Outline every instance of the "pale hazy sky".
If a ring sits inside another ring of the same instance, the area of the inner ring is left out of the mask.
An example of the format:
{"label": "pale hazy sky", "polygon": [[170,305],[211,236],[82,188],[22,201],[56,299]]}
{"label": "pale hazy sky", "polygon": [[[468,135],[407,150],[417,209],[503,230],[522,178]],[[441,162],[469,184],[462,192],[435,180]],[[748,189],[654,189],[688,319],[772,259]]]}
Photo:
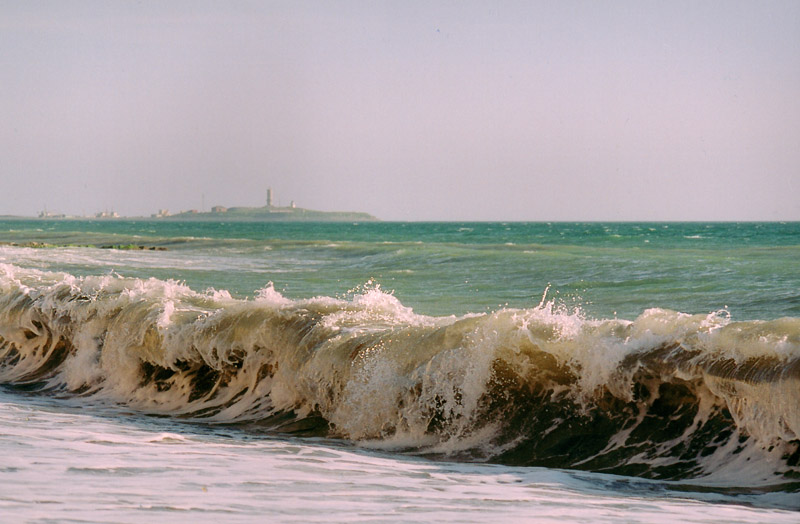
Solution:
{"label": "pale hazy sky", "polygon": [[261,206],[270,185],[281,203],[317,209],[366,211],[386,220],[800,220],[800,1],[551,1],[545,2],[335,1],[0,1],[0,214],[37,214],[42,208],[75,215],[111,208],[124,215],[145,215],[164,207],[175,210],[225,205]]}

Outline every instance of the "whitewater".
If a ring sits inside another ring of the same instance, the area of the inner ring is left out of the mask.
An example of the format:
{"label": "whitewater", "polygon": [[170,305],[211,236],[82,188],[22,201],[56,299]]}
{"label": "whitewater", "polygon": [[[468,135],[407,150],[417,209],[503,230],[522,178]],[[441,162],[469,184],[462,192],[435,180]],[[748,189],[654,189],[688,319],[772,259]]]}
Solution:
{"label": "whitewater", "polygon": [[624,522],[683,521],[797,522],[800,507],[800,228],[798,224],[214,224],[8,220],[0,237],[0,408],[5,459],[0,466],[0,511],[15,521],[140,522],[146,520],[412,521],[555,520]]}

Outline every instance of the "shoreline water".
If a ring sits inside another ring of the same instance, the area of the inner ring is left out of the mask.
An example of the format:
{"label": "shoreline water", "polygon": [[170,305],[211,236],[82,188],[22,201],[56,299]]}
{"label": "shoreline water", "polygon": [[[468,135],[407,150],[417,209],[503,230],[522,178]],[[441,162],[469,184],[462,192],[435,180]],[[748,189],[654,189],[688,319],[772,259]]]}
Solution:
{"label": "shoreline water", "polygon": [[[163,419],[124,418],[113,412],[90,414],[85,409],[42,398],[24,399],[0,391],[0,413],[8,449],[20,451],[3,467],[1,504],[6,518],[36,522],[71,519],[92,522],[143,522],[156,518],[161,522],[210,521],[249,522],[261,519],[288,521],[333,522],[371,521],[484,522],[488,519],[547,522],[662,522],[665,518],[688,523],[723,519],[729,522],[767,523],[796,522],[797,512],[780,508],[780,502],[756,494],[732,496],[705,491],[702,486],[683,488],[655,481],[542,468],[510,468],[503,466],[441,462],[348,447],[317,439],[279,439],[249,436],[224,428],[208,430]],[[28,447],[19,446],[32,425],[62,428],[44,433]],[[25,457],[39,457],[37,463],[30,465]],[[14,482],[3,482],[13,474]]]}

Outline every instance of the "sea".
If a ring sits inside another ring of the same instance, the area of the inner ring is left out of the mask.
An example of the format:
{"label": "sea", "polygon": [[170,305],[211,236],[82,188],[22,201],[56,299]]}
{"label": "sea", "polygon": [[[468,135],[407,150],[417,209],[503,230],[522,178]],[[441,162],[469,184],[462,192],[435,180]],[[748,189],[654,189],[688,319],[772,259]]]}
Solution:
{"label": "sea", "polygon": [[629,223],[407,222],[305,223],[148,220],[45,220],[0,218],[0,522],[52,523],[249,522],[800,522],[800,223]]}

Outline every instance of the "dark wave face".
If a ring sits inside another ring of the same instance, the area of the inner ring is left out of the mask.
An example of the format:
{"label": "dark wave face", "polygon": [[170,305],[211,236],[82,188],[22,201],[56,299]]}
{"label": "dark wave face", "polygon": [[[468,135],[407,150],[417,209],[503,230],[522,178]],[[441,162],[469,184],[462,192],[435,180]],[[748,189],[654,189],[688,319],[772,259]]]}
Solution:
{"label": "dark wave face", "polygon": [[89,397],[90,401],[120,403],[143,412],[181,417],[197,422],[239,424],[271,431],[329,435],[366,445],[454,459],[589,470],[671,480],[700,479],[719,486],[744,486],[795,491],[800,483],[800,318],[733,323],[725,314],[691,315],[650,308],[635,320],[589,320],[544,302],[538,307],[459,317],[418,316],[375,286],[347,300],[324,297],[290,301],[267,286],[255,300],[235,300],[225,291],[196,292],[174,281],[129,279],[116,276],[78,278],[62,273],[47,273],[0,264],[0,381],[10,387],[51,394]]}

